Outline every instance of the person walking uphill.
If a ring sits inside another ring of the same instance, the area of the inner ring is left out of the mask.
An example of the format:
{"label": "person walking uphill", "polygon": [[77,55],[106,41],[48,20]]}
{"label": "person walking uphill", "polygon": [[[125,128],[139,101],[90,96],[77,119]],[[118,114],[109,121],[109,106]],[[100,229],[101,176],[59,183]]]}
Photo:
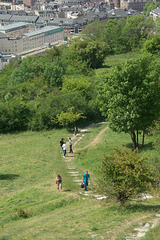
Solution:
{"label": "person walking uphill", "polygon": [[72,139],[70,137],[69,140],[70,153],[73,153],[72,146]]}
{"label": "person walking uphill", "polygon": [[62,146],[64,154],[63,158],[64,156],[65,158],[67,148],[66,145],[65,141]]}
{"label": "person walking uphill", "polygon": [[61,149],[60,153],[62,153],[63,149],[62,147],[64,142],[63,140],[65,139],[61,138],[60,143]]}
{"label": "person walking uphill", "polygon": [[89,176],[87,169],[83,175],[82,183],[83,182],[84,183],[84,187],[85,187],[84,191],[89,191],[87,189],[88,183],[88,179],[90,183],[90,174]]}
{"label": "person walking uphill", "polygon": [[78,129],[75,125],[73,130],[74,134],[75,136],[78,132]]}

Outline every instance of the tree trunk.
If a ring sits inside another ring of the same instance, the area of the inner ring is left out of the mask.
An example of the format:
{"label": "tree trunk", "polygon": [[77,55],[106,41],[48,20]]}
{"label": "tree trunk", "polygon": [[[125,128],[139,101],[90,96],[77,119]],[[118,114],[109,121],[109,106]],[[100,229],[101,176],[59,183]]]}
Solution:
{"label": "tree trunk", "polygon": [[144,139],[145,135],[143,130],[142,144],[142,147],[144,147]]}
{"label": "tree trunk", "polygon": [[137,142],[136,147],[138,148],[139,147],[138,142],[138,129],[137,132]]}
{"label": "tree trunk", "polygon": [[135,132],[131,132],[131,137],[133,144],[134,149],[136,149],[137,145],[136,144],[136,136]]}

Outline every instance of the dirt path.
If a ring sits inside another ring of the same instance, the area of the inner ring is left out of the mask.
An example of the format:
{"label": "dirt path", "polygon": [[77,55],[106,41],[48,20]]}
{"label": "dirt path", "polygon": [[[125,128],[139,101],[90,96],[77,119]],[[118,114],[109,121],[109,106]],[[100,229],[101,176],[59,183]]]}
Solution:
{"label": "dirt path", "polygon": [[108,125],[107,127],[100,131],[100,133],[94,138],[92,142],[89,143],[89,144],[82,148],[77,148],[76,151],[84,150],[85,149],[91,146],[97,145],[95,144],[98,143],[101,136],[108,128]]}

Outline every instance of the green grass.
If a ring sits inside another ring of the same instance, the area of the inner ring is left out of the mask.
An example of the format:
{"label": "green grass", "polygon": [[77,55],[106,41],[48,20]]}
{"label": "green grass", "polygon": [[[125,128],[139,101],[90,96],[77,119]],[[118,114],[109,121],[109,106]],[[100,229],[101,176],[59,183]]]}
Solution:
{"label": "green grass", "polygon": [[137,56],[137,53],[135,52],[129,52],[129,53],[114,55],[113,55],[106,57],[104,64],[106,67],[112,67],[117,64],[119,63],[123,63],[127,60],[129,60]]}
{"label": "green grass", "polygon": [[145,238],[142,240],[160,240],[160,227],[158,226],[156,226],[156,227],[152,229],[147,233]]}
{"label": "green grass", "polygon": [[[119,240],[124,238],[127,234],[133,231],[133,227],[140,221],[145,222],[154,219],[154,214],[160,212],[159,198],[145,201],[133,202],[125,209],[121,209],[118,204],[108,201],[99,201],[92,197],[87,197],[79,193],[81,189],[72,179],[65,169],[69,166],[73,166],[82,174],[85,169],[88,169],[91,175],[92,183],[90,189],[95,187],[97,175],[97,169],[100,165],[100,159],[103,158],[104,153],[109,153],[115,147],[124,148],[132,146],[129,134],[120,134],[112,132],[110,129],[106,129],[104,133],[97,137],[100,132],[108,125],[98,125],[87,131],[84,136],[73,149],[72,162],[65,162],[60,152],[59,142],[61,138],[74,137],[65,130],[56,130],[40,132],[30,132],[15,134],[0,135],[0,144],[1,148],[0,155],[1,166],[0,179],[1,186],[0,205],[0,240],[11,240],[68,239],[92,239],[91,235],[95,234],[94,239],[115,239]],[[152,157],[158,153],[151,147],[151,138],[147,136],[146,143],[146,148],[140,153],[146,156]],[[61,174],[63,178],[63,192],[57,192],[55,180],[57,174]],[[18,215],[20,208],[27,214],[27,218],[23,218]],[[87,149],[82,149],[88,145]]]}

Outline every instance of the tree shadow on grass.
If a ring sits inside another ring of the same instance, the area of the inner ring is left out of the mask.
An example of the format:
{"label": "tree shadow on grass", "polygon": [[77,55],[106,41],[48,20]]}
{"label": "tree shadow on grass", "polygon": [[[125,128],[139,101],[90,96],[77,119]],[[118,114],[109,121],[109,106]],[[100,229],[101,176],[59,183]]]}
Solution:
{"label": "tree shadow on grass", "polygon": [[19,177],[21,175],[15,174],[0,174],[0,180],[12,180]]}
{"label": "tree shadow on grass", "polygon": [[160,205],[149,205],[141,204],[142,203],[134,205],[129,205],[127,206],[127,210],[129,210],[135,212],[158,212],[160,209]]}
{"label": "tree shadow on grass", "polygon": [[[154,150],[154,147],[152,142],[148,142],[150,143],[145,144],[143,148],[141,144],[139,144],[139,149],[138,147],[139,151],[140,152],[150,150]],[[125,145],[126,147],[132,149],[130,150],[134,150],[133,145],[132,143],[129,143]]]}
{"label": "tree shadow on grass", "polygon": [[113,211],[117,210],[121,212],[122,213],[126,214],[127,212],[129,213],[142,212],[146,213],[144,212],[149,212],[158,213],[160,210],[160,203],[159,205],[157,204],[154,205],[150,204],[146,205],[148,204],[144,204],[141,202],[138,203],[137,201],[137,204],[134,204],[130,203],[126,204],[126,207],[121,207],[119,204],[118,208],[116,204],[116,206],[112,206],[111,208]]}

